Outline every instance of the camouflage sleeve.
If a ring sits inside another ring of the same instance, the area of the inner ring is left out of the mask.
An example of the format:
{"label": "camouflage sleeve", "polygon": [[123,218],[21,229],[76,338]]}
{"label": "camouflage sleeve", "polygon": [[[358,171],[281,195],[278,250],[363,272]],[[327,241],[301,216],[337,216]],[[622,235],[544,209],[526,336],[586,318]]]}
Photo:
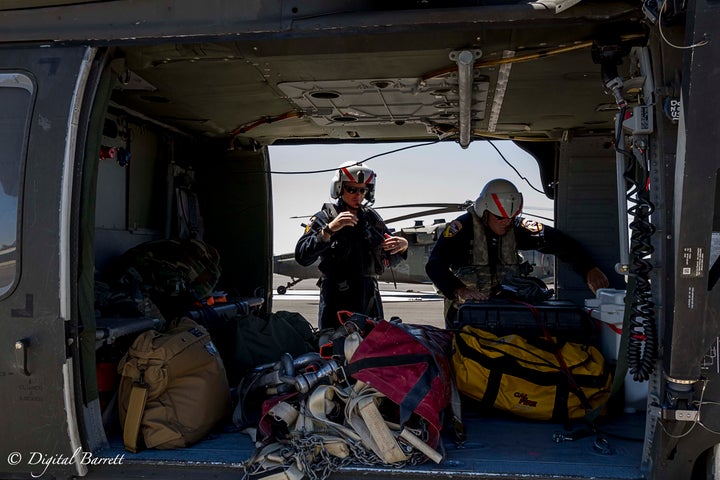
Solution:
{"label": "camouflage sleeve", "polygon": [[326,214],[322,211],[310,218],[309,222],[306,226],[304,232],[296,244],[295,253],[295,258],[298,263],[303,266],[308,266],[313,264],[322,253],[332,246],[332,242],[325,242],[320,239],[321,230],[328,224],[328,219]]}

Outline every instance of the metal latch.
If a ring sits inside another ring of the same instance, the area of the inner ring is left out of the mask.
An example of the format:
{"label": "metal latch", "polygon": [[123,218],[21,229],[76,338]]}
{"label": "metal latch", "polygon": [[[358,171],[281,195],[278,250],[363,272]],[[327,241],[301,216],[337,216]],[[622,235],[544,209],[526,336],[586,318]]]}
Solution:
{"label": "metal latch", "polygon": [[15,351],[16,365],[26,376],[30,376],[27,363],[28,357],[28,351],[30,343],[28,339],[23,339],[15,341]]}
{"label": "metal latch", "polygon": [[662,418],[666,420],[683,421],[688,421],[695,422],[699,420],[699,410],[679,409],[662,409]]}

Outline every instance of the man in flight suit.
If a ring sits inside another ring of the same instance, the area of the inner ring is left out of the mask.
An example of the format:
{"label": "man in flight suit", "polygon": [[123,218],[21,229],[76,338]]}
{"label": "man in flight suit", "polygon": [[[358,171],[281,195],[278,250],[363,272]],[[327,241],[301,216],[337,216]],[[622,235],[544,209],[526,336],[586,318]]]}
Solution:
{"label": "man in flight suit", "polygon": [[331,185],[331,197],[338,202],[325,204],[322,209],[312,217],[303,234],[296,244],[295,259],[300,265],[309,266],[320,258],[319,268],[322,274],[320,279],[319,328],[333,328],[340,325],[338,312],[344,310],[377,318],[383,318],[383,310],[377,280],[385,268],[393,266],[406,256],[408,245],[406,238],[393,236],[377,212],[368,206],[374,201],[376,177],[375,172],[361,164],[349,162],[340,166],[333,177]]}
{"label": "man in flight suit", "polygon": [[523,196],[512,183],[504,179],[494,179],[486,185],[478,198],[466,213],[447,225],[432,251],[426,267],[426,273],[446,299],[446,325],[450,328],[454,323],[458,305],[466,302],[487,300],[497,293],[504,277],[520,273],[520,260],[517,250],[532,250],[555,255],[563,261],[569,262],[575,271],[583,277],[592,291],[609,286],[608,280],[604,273],[593,263],[589,255],[578,242],[556,229],[519,217],[523,203]]}

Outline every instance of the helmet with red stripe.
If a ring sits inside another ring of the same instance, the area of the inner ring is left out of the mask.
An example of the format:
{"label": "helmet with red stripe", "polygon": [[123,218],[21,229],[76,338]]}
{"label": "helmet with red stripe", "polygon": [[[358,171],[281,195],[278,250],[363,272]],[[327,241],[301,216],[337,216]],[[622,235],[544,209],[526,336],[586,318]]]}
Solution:
{"label": "helmet with red stripe", "polygon": [[340,198],[342,194],[342,190],[343,182],[357,183],[366,185],[368,189],[365,200],[371,203],[374,201],[374,190],[376,179],[376,175],[374,171],[360,163],[351,161],[343,163],[336,171],[332,179],[330,195],[334,199]]}
{"label": "helmet with red stripe", "polygon": [[477,215],[482,217],[486,210],[499,217],[506,218],[513,218],[521,212],[523,204],[523,197],[514,184],[507,180],[503,179],[494,179],[487,183],[474,204],[475,211]]}

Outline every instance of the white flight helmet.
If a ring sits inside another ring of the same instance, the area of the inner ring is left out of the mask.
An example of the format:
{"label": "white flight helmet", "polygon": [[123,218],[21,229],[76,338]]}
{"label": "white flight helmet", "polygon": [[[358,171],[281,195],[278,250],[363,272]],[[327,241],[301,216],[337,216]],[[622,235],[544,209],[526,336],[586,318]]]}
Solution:
{"label": "white flight helmet", "polygon": [[474,204],[474,208],[477,215],[482,217],[486,210],[497,216],[505,218],[512,218],[516,216],[521,212],[523,204],[523,197],[514,184],[507,180],[503,179],[494,179],[487,183]]}
{"label": "white flight helmet", "polygon": [[330,192],[331,198],[336,199],[341,197],[342,193],[342,186],[343,182],[359,183],[367,185],[368,191],[365,196],[365,200],[371,204],[374,200],[374,192],[376,177],[375,172],[371,169],[355,162],[350,161],[342,164],[336,171],[332,179]]}

